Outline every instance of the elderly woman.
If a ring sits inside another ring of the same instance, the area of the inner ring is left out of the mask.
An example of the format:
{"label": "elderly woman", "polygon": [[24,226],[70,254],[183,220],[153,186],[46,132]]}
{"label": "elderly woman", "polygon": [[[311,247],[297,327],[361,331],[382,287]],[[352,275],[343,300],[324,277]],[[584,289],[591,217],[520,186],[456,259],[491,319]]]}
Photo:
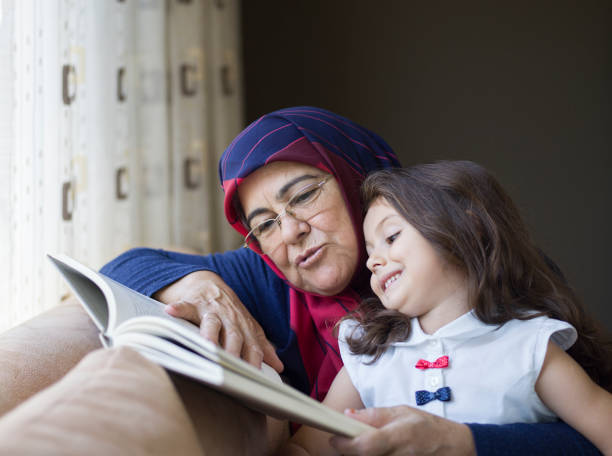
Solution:
{"label": "elderly woman", "polygon": [[[263,360],[281,372],[287,382],[321,401],[342,364],[333,328],[337,320],[355,307],[368,288],[362,230],[362,214],[358,189],[366,174],[376,169],[400,165],[387,143],[375,134],[341,116],[314,107],[294,107],[265,115],[246,128],[227,148],[219,163],[219,173],[225,193],[224,211],[229,223],[245,237],[245,249],[204,256],[196,256],[149,249],[134,249],[123,254],[104,267],[102,272],[132,288],[166,303],[170,314],[188,319],[199,325],[203,335],[258,366]],[[587,441],[563,423],[499,426],[456,423],[406,407],[389,408],[362,412],[363,420],[380,428],[355,439],[336,439],[335,444],[346,454],[468,454],[479,453],[512,454],[542,452],[596,452]]]}

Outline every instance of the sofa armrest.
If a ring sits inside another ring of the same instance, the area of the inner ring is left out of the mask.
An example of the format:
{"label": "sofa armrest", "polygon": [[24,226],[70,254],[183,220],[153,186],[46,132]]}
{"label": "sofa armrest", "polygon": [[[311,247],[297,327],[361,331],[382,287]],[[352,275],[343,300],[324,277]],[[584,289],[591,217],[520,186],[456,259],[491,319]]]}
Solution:
{"label": "sofa armrest", "polygon": [[41,454],[84,455],[159,455],[178,454],[188,456],[199,456],[203,454],[193,425],[172,383],[164,370],[128,348],[97,350],[88,355],[66,376],[51,386],[33,396],[0,419],[0,454],[36,455]]}
{"label": "sofa armrest", "polygon": [[98,335],[98,331],[82,307],[72,298],[66,303],[58,306],[18,326],[0,334],[0,407],[0,417],[34,394],[60,379],[88,353],[101,346]]}

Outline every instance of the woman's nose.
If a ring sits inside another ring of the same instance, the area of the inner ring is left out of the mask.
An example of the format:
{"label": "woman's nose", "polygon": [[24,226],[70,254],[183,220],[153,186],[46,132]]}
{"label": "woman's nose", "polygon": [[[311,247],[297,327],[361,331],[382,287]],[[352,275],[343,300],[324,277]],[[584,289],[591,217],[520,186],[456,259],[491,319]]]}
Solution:
{"label": "woman's nose", "polygon": [[281,222],[279,228],[284,243],[289,244],[297,242],[307,234],[310,230],[310,225],[306,222],[296,218],[288,212],[285,212],[281,218]]}

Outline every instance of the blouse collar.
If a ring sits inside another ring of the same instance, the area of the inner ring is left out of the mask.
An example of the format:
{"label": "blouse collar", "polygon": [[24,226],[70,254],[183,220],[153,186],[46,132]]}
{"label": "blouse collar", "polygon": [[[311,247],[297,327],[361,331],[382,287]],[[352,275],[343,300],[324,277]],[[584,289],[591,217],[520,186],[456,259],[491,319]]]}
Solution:
{"label": "blouse collar", "polygon": [[425,333],[421,327],[417,318],[411,318],[411,333],[408,340],[394,344],[392,345],[402,345],[407,346],[416,345],[429,340],[442,338],[462,340],[479,336],[497,329],[499,326],[484,323],[477,318],[472,310],[443,326],[433,333],[429,334]]}

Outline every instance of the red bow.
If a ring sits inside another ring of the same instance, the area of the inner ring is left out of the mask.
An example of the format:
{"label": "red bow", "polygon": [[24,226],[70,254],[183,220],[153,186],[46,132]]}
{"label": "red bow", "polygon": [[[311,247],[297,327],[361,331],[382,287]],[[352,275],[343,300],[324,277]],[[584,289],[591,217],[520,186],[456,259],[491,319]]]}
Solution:
{"label": "red bow", "polygon": [[428,361],[423,359],[419,359],[415,366],[415,367],[419,369],[438,368],[444,368],[448,367],[449,361],[449,357],[445,355],[445,356],[440,357],[433,362]]}

